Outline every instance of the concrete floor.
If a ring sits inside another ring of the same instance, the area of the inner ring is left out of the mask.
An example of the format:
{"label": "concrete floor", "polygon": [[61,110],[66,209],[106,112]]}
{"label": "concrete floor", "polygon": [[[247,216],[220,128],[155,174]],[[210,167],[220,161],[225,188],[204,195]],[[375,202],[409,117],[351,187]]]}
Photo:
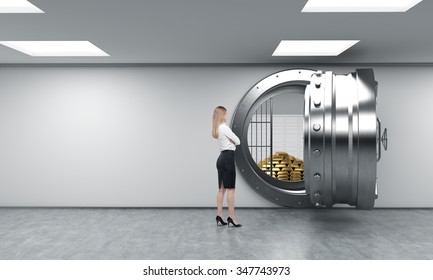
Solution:
{"label": "concrete floor", "polygon": [[352,209],[333,209],[325,210],[303,209],[238,209],[237,215],[240,222],[245,225],[241,228],[217,227],[215,223],[215,209],[209,209],[22,209],[14,209],[2,208],[0,212],[0,259],[196,259],[433,259],[433,209],[414,209],[410,210],[378,209],[371,211],[359,211]]}

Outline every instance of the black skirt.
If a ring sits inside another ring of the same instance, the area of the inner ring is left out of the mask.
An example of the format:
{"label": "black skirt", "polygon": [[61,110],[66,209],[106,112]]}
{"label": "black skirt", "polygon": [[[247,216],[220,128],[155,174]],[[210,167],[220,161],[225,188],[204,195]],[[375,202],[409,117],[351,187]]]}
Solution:
{"label": "black skirt", "polygon": [[231,189],[235,188],[236,172],[235,167],[234,156],[235,152],[232,150],[222,150],[217,160],[216,165],[218,173],[218,186],[220,189],[222,182],[224,186],[224,188]]}

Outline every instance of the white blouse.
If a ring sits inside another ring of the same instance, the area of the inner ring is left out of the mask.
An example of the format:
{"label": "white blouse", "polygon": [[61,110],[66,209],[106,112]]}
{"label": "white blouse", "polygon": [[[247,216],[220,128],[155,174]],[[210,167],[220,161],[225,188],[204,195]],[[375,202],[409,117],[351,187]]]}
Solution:
{"label": "white blouse", "polygon": [[[229,126],[225,123],[221,123],[219,126],[219,136],[217,140],[218,142],[219,147],[221,151],[226,150],[233,150],[233,152],[236,148],[236,145],[240,145],[240,140],[232,131]],[[230,141],[231,139],[234,143],[234,144]]]}

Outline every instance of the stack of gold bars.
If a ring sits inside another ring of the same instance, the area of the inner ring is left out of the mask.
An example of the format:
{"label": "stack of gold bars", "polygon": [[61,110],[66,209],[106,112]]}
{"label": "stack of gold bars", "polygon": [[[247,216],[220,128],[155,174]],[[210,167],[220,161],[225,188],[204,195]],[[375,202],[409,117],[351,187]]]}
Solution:
{"label": "stack of gold bars", "polygon": [[300,181],[304,180],[304,161],[293,156],[292,156],[285,152],[275,152],[272,156],[272,175],[271,172],[271,158],[268,157],[258,163],[258,166],[267,174],[279,180],[288,181]]}

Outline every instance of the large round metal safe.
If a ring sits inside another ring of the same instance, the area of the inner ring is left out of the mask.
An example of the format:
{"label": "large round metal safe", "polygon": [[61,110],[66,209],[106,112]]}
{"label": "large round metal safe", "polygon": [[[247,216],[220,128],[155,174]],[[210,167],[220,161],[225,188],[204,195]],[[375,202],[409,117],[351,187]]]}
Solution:
{"label": "large round metal safe", "polygon": [[300,207],[329,207],[341,203],[355,206],[359,209],[372,209],[377,195],[376,166],[381,156],[381,141],[386,150],[387,142],[386,129],[382,132],[380,120],[376,117],[376,108],[377,86],[372,69],[359,69],[352,73],[341,75],[328,71],[324,72],[306,69],[290,69],[273,74],[260,81],[247,92],[238,105],[232,119],[232,129],[242,140],[235,154],[235,160],[240,172],[250,186],[265,198],[285,206]]}

